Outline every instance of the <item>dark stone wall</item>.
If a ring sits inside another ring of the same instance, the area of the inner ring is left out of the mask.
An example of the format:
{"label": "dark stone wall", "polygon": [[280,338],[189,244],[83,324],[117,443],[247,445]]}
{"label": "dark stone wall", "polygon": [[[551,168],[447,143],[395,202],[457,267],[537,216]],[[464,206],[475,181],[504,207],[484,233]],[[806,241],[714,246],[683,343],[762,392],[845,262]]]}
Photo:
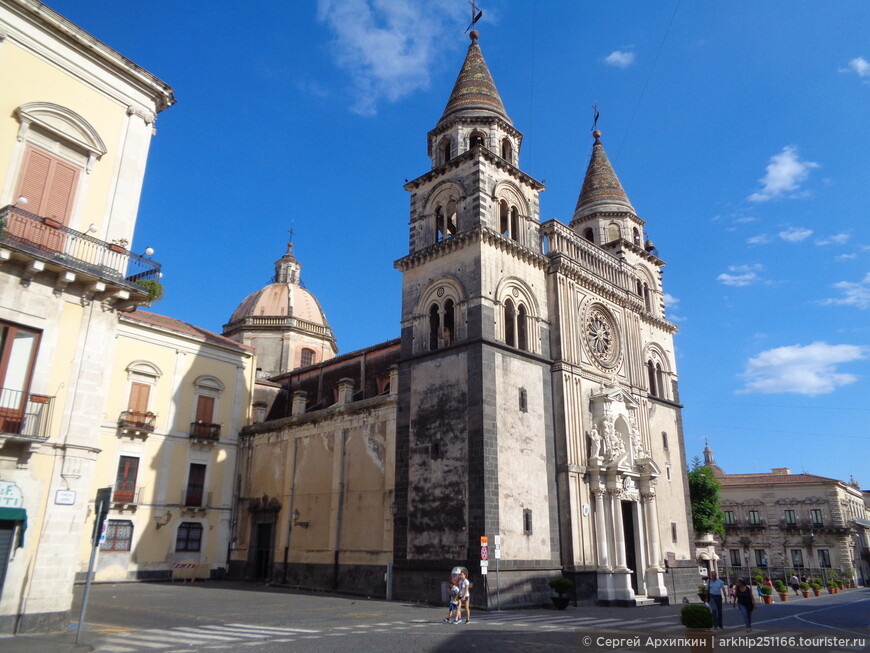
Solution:
{"label": "dark stone wall", "polygon": [[664,582],[671,604],[694,603],[700,602],[697,592],[697,588],[701,581],[697,563],[690,560],[680,560],[669,564],[668,572],[664,576]]}
{"label": "dark stone wall", "polygon": [[[22,615],[18,623],[17,634],[29,634],[54,632],[66,630],[71,618],[71,613],[67,611],[58,612],[31,614]],[[7,634],[15,634],[17,615],[2,615],[0,619],[0,633]]]}

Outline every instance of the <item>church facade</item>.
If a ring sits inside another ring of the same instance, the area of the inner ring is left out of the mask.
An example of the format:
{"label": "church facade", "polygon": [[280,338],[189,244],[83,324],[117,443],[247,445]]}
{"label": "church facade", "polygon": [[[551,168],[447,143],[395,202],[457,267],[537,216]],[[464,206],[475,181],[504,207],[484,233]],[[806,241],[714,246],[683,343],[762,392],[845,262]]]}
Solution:
{"label": "church facade", "polygon": [[[283,385],[266,421],[243,432],[241,494],[230,573],[357,591],[363,588],[397,598],[439,600],[444,575],[457,563],[470,568],[478,605],[495,605],[494,564],[482,575],[480,538],[499,539],[499,592],[501,605],[525,605],[549,601],[548,579],[562,574],[574,580],[577,597],[614,605],[679,601],[694,594],[696,578],[673,336],[677,329],[664,315],[662,266],[643,227],[607,157],[598,131],[572,220],[540,222],[539,197],[545,186],[521,170],[522,137],[504,107],[473,31],[468,52],[443,114],[426,139],[432,168],[404,186],[410,194],[409,252],[394,263],[402,275],[401,338],[272,377]],[[308,517],[295,507],[302,497],[316,495]]]}

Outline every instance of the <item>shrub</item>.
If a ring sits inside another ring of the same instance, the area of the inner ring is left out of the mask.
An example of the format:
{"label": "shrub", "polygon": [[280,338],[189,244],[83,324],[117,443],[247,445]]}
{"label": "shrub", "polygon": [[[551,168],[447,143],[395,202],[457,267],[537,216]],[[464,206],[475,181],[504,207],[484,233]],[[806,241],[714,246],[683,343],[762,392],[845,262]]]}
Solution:
{"label": "shrub", "polygon": [[812,588],[815,590],[821,590],[822,588],[822,583],[816,579],[815,579],[812,584]]}
{"label": "shrub", "polygon": [[560,597],[569,592],[570,592],[573,586],[573,582],[569,579],[562,577],[556,577],[548,580],[548,584]]}
{"label": "shrub", "polygon": [[828,590],[829,589],[834,589],[837,587],[836,583],[832,580],[827,583]]}
{"label": "shrub", "polygon": [[777,579],[774,583],[776,591],[779,593],[786,593],[788,590],[785,584],[781,580]]}
{"label": "shrub", "polygon": [[687,628],[696,629],[707,629],[712,628],[713,622],[713,618],[711,610],[705,605],[695,604],[687,604],[682,607],[680,615],[680,623]]}
{"label": "shrub", "polygon": [[773,588],[768,585],[765,585],[761,587],[761,593],[764,595],[768,595],[768,596],[773,594]]}
{"label": "shrub", "polygon": [[764,580],[763,576],[761,574],[757,574],[753,576],[753,583],[758,586],[762,584]]}
{"label": "shrub", "polygon": [[751,574],[753,578],[761,576],[763,576],[762,571],[760,568],[753,568],[752,567]]}
{"label": "shrub", "polygon": [[159,300],[163,297],[164,289],[160,281],[155,280],[139,280],[137,285],[143,286],[148,293],[149,302],[154,302]]}
{"label": "shrub", "polygon": [[809,583],[805,582],[800,582],[799,585],[800,590],[804,592],[808,592],[810,590],[810,586]]}

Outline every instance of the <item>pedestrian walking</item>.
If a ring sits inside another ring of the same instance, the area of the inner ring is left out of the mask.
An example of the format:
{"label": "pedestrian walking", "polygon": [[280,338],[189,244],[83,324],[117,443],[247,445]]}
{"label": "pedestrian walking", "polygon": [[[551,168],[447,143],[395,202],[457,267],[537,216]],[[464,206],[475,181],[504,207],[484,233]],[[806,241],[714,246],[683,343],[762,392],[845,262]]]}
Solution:
{"label": "pedestrian walking", "polygon": [[800,582],[796,574],[793,574],[790,579],[789,582],[795,594],[799,596],[800,594],[800,588],[799,584]]}
{"label": "pedestrian walking", "polygon": [[450,582],[449,595],[449,606],[448,616],[443,621],[447,623],[458,620],[459,614],[458,615],[459,605],[459,588],[457,584],[457,579],[452,577]]}
{"label": "pedestrian walking", "polygon": [[713,628],[723,629],[723,598],[725,587],[725,583],[719,578],[716,571],[711,571],[707,584],[708,601],[713,615]]}
{"label": "pedestrian walking", "polygon": [[756,604],[754,592],[752,590],[742,578],[738,578],[737,581],[735,591],[737,606],[744,620],[746,632],[752,632],[751,622],[752,614]]}
{"label": "pedestrian walking", "polygon": [[463,608],[466,616],[465,621],[466,624],[470,623],[471,618],[470,611],[470,594],[471,584],[468,580],[468,571],[465,567],[461,568],[460,580],[458,584],[460,604],[459,605],[459,613],[455,623],[461,623],[461,615]]}

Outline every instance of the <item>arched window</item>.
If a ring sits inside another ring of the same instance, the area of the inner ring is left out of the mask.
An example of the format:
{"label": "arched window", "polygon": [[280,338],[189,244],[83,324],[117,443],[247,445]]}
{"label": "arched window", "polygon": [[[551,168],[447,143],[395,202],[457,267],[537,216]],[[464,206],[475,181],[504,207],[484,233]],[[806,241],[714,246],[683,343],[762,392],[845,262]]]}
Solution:
{"label": "arched window", "polygon": [[480,146],[485,146],[486,140],[485,134],[480,131],[475,131],[470,134],[469,141],[470,148],[474,148]]}
{"label": "arched window", "polygon": [[445,237],[445,220],[442,207],[440,205],[435,208],[435,228],[436,242],[441,242]]}
{"label": "arched window", "polygon": [[642,284],[640,280],[636,280],[636,291],[638,295],[638,296],[643,297],[643,288]]}
{"label": "arched window", "polygon": [[314,363],[315,354],[314,350],[307,348],[302,348],[300,355],[300,367],[306,367]]}
{"label": "arched window", "polygon": [[652,306],[650,293],[648,285],[645,282],[643,285],[643,295],[644,299],[645,307],[647,311],[652,311]]}
{"label": "arched window", "polygon": [[656,372],[654,364],[652,360],[648,360],[647,364],[649,391],[650,396],[658,396],[657,385],[656,380],[657,382]]}
{"label": "arched window", "polygon": [[442,152],[442,163],[445,163],[451,159],[452,144],[450,138],[445,138],[442,142],[441,148]]}
{"label": "arched window", "polygon": [[594,232],[592,228],[588,228],[584,230],[584,238],[588,240],[590,242],[594,242]]}
{"label": "arched window", "polygon": [[505,338],[505,342],[510,346],[516,346],[515,327],[515,311],[513,301],[510,299],[506,299],[504,306],[504,316]]}
{"label": "arched window", "polygon": [[656,367],[656,384],[658,392],[658,396],[662,398],[666,398],[665,389],[664,379],[664,375],[661,364],[657,362]]}
{"label": "arched window", "polygon": [[502,140],[501,153],[501,157],[509,162],[513,162],[512,155],[512,146],[510,141],[507,137]]}
{"label": "arched window", "polygon": [[445,237],[451,237],[455,235],[458,229],[458,218],[456,204],[454,200],[448,201],[445,219]]}
{"label": "arched window", "polygon": [[510,230],[509,209],[507,202],[502,199],[499,203],[499,217],[500,231],[503,236],[509,237]]}
{"label": "arched window", "polygon": [[527,315],[525,306],[523,304],[519,304],[517,314],[517,324],[518,346],[520,350],[529,351],[528,340],[528,334]]}
{"label": "arched window", "polygon": [[510,237],[515,240],[519,241],[519,216],[518,211],[516,207],[511,207],[510,214]]}
{"label": "arched window", "polygon": [[444,320],[444,325],[442,331],[443,346],[449,346],[452,344],[454,335],[455,307],[454,303],[452,299],[448,299],[445,303]]}
{"label": "arched window", "polygon": [[639,230],[635,227],[633,230],[633,241],[636,246],[640,247],[641,245],[641,239]]}
{"label": "arched window", "polygon": [[438,335],[440,318],[438,305],[433,303],[429,310],[429,350],[434,352],[438,347]]}

